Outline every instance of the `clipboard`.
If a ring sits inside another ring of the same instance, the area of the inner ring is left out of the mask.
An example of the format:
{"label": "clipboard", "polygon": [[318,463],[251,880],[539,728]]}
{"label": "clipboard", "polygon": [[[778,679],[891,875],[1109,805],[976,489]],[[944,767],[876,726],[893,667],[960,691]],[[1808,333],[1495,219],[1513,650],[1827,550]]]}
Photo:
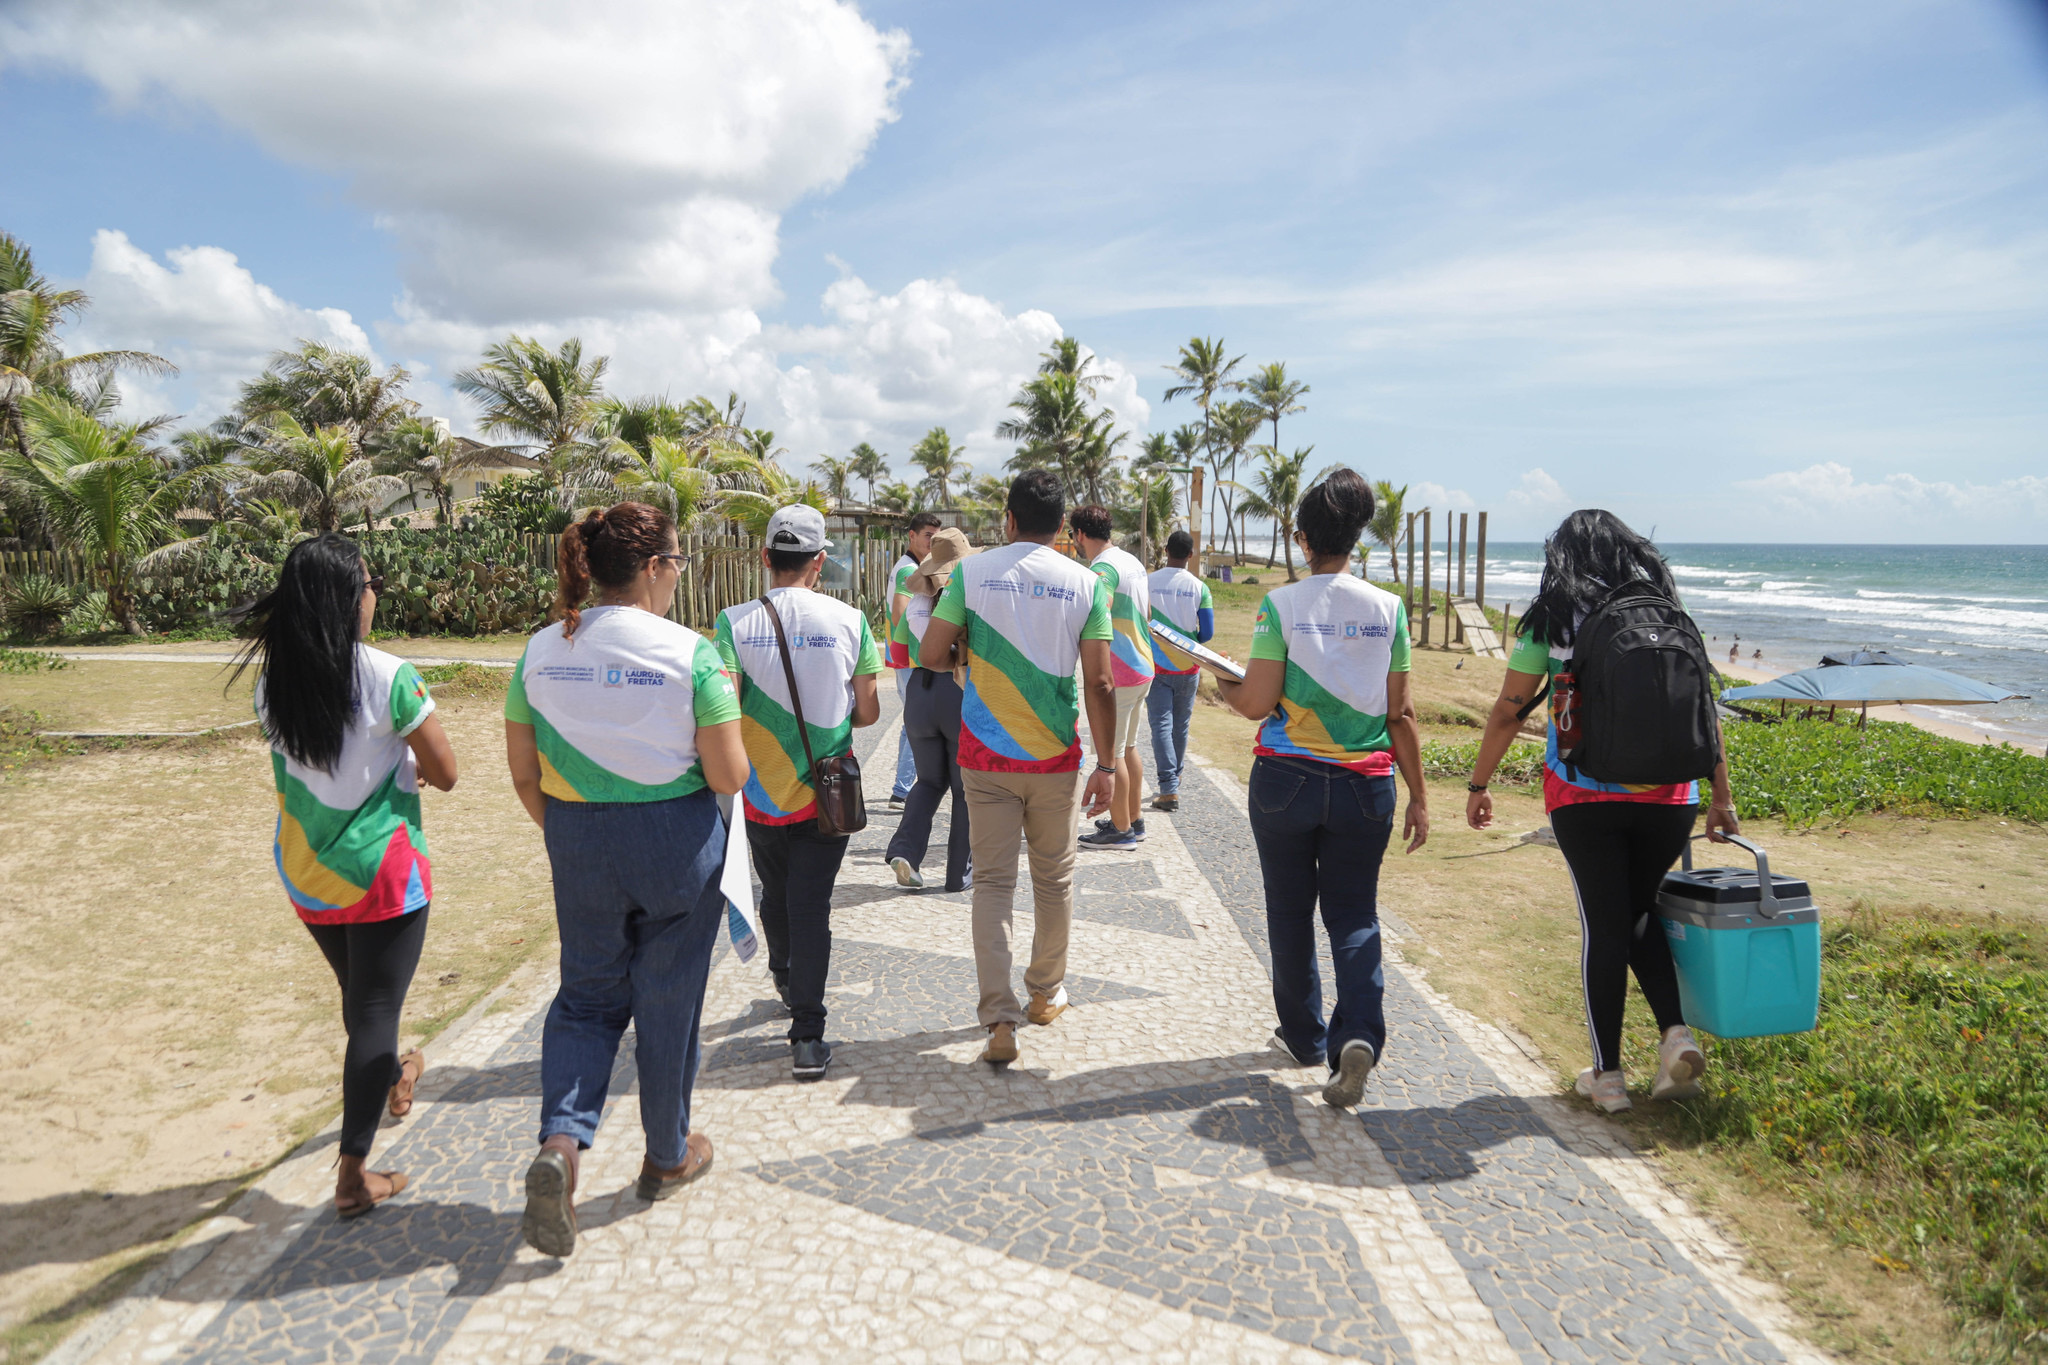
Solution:
{"label": "clipboard", "polygon": [[1198,665],[1219,677],[1240,683],[1246,678],[1246,668],[1235,661],[1211,649],[1169,625],[1154,620],[1148,623],[1156,644],[1164,645],[1163,653],[1177,666],[1187,663]]}
{"label": "clipboard", "polygon": [[726,899],[728,935],[738,958],[743,963],[752,961],[759,953],[760,935],[753,890],[750,849],[745,831],[745,819],[741,796],[718,795],[717,801],[726,817],[726,851],[718,886]]}

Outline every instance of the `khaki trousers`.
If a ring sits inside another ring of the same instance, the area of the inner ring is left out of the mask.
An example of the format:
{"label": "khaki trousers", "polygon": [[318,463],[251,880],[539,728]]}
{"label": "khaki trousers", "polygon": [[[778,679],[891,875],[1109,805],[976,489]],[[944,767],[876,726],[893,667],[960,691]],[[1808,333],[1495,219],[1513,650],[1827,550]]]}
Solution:
{"label": "khaki trousers", "polygon": [[983,1026],[1024,1022],[1024,1012],[1014,988],[1011,936],[1020,840],[1028,847],[1035,902],[1034,930],[1025,983],[1033,993],[1053,994],[1064,980],[1073,908],[1073,879],[1081,785],[1080,773],[1024,773],[966,770],[961,773],[970,826],[973,866],[972,932],[979,987],[978,1017]]}

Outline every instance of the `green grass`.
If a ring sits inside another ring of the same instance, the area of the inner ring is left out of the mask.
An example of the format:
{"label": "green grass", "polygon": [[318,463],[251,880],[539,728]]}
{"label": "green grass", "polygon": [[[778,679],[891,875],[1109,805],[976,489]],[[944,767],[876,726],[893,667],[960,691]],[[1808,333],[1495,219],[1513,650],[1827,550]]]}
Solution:
{"label": "green grass", "polygon": [[59,671],[70,667],[70,661],[61,656],[39,651],[17,649],[0,646],[0,674],[34,673],[40,671]]}
{"label": "green grass", "polygon": [[1777,814],[1799,825],[1865,811],[1946,815],[1993,815],[2036,822],[2048,821],[2048,760],[2011,746],[1970,745],[1899,723],[1872,722],[1867,728],[1815,718],[1771,724],[1730,723],[1724,730],[1733,789],[1743,814]]}
{"label": "green grass", "polygon": [[47,738],[38,733],[42,722],[38,712],[0,705],[0,780],[32,765],[56,757],[73,756],[87,751],[80,741]]}
{"label": "green grass", "polygon": [[[1420,749],[1425,777],[1468,780],[1474,768],[1480,743],[1478,738],[1456,742],[1425,738]],[[1489,781],[1489,785],[1523,786],[1538,784],[1542,781],[1544,746],[1519,740],[1511,745]]]}
{"label": "green grass", "polygon": [[1734,1150],[1748,1161],[1802,1188],[1811,1220],[1846,1245],[1860,1247],[1889,1270],[1919,1270],[1958,1310],[1977,1359],[2048,1359],[2048,1011],[2048,951],[2026,933],[1995,924],[1950,924],[1923,913],[1888,916],[1864,908],[1826,931],[1820,1027],[1809,1034],[1711,1042],[1710,1094],[1681,1108],[1680,1129],[1696,1140]]}
{"label": "green grass", "polygon": [[509,668],[460,662],[422,667],[419,672],[436,698],[469,697],[501,698],[508,689],[511,672]]}

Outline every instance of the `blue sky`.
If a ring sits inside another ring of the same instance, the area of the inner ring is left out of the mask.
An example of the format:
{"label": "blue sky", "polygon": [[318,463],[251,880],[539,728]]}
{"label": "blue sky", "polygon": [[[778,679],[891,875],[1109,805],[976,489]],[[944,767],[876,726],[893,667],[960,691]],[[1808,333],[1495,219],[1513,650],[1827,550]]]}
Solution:
{"label": "blue sky", "polygon": [[1436,507],[1491,508],[1503,534],[1535,535],[1572,505],[1605,505],[1670,539],[2042,541],[2048,498],[2048,23],[2038,2],[1735,4],[979,5],[781,0],[740,11],[705,3],[589,6],[289,11],[250,24],[224,9],[103,0],[56,19],[0,8],[0,124],[32,133],[0,192],[0,223],[102,299],[91,342],[155,345],[186,365],[184,379],[136,399],[205,417],[268,348],[308,332],[355,340],[414,369],[431,406],[456,407],[440,384],[506,327],[584,337],[613,352],[622,389],[739,390],[802,460],[867,438],[892,451],[944,421],[988,469],[1009,453],[986,433],[1038,349],[1060,329],[1082,337],[1114,370],[1109,399],[1133,425],[1167,430],[1193,409],[1163,402],[1164,365],[1190,334],[1223,335],[1248,365],[1280,358],[1314,390],[1281,439],[1405,484]]}

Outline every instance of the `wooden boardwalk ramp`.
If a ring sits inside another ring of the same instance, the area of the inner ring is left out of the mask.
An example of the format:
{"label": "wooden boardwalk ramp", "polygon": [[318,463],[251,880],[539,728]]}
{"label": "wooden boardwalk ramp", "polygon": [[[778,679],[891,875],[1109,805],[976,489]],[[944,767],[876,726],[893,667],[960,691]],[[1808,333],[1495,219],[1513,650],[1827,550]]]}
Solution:
{"label": "wooden boardwalk ramp", "polygon": [[1454,599],[1452,604],[1462,628],[1465,641],[1477,657],[1504,660],[1508,657],[1496,632],[1479,606],[1469,598]]}

